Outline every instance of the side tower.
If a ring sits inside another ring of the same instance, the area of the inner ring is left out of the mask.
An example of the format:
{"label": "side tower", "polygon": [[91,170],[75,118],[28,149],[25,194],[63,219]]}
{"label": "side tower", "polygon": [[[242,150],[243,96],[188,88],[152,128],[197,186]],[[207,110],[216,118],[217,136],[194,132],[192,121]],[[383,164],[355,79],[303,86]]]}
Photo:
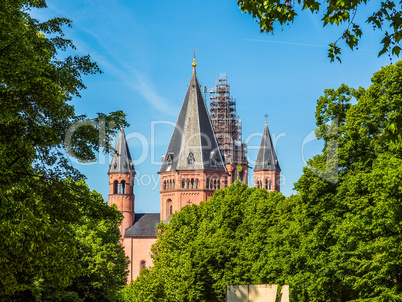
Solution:
{"label": "side tower", "polygon": [[276,191],[280,192],[280,174],[281,170],[279,164],[273,144],[271,138],[267,123],[266,122],[261,142],[256,161],[254,171],[254,184],[256,188],[265,188],[269,191]]}
{"label": "side tower", "polygon": [[230,94],[230,86],[226,76],[222,77],[220,76],[216,84],[216,90],[204,91],[210,93],[210,112],[212,125],[221,151],[224,156],[226,168],[227,168],[229,176],[229,185],[238,179],[247,184],[248,184],[248,163],[246,157],[246,144],[242,143],[242,133],[241,122],[236,112],[236,101]]}
{"label": "side tower", "polygon": [[196,63],[194,57],[192,76],[166,153],[162,158],[162,165],[160,171],[158,172],[161,176],[161,211],[160,216],[161,220],[166,220],[173,212],[178,211],[184,206],[192,204],[197,204],[212,197],[214,191],[228,185],[227,173],[211,123],[206,106],[196,74]]}
{"label": "side tower", "polygon": [[120,228],[121,235],[124,237],[124,233],[126,229],[133,225],[135,219],[134,206],[134,198],[133,190],[135,174],[134,165],[132,161],[123,128],[121,128],[116,145],[117,154],[114,154],[108,172],[110,190],[109,199],[109,205],[116,204],[119,211],[123,214],[124,218]]}

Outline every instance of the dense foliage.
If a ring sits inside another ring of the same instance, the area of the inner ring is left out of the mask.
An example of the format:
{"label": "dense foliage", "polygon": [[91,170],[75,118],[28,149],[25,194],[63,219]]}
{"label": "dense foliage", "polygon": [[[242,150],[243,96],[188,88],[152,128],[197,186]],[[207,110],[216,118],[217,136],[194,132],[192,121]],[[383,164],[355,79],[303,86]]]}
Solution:
{"label": "dense foliage", "polygon": [[[238,0],[238,4],[243,12],[247,12],[256,18],[262,32],[273,33],[274,29],[274,24],[277,22],[281,25],[293,23],[297,14],[298,9],[304,10],[308,10],[312,13],[323,12],[322,22],[323,26],[330,25],[340,26],[344,25],[345,29],[337,41],[329,45],[329,57],[333,62],[335,58],[340,61],[341,49],[337,43],[340,40],[344,40],[349,47],[353,50],[358,48],[358,44],[363,34],[361,27],[355,20],[359,7],[366,5],[369,0],[341,0],[337,1],[329,0],[323,0],[319,1],[311,0],[268,0],[264,1],[256,0]],[[374,11],[371,15],[366,17],[366,23],[373,25],[373,30],[377,29],[385,31],[381,41],[382,47],[379,53],[379,56],[387,53],[399,56],[401,49],[399,43],[402,37],[402,17],[401,13],[402,5],[399,1],[384,0],[378,2],[378,10]]]}
{"label": "dense foliage", "polygon": [[399,133],[394,131],[402,117],[402,62],[381,69],[373,75],[371,86],[367,89],[353,89],[343,85],[337,89],[328,89],[318,101],[316,116],[318,129],[317,134],[326,143],[323,152],[310,160],[301,177],[295,185],[298,194],[287,198],[276,192],[269,193],[264,189],[249,188],[238,182],[223,190],[218,190],[210,200],[198,206],[187,207],[173,215],[169,224],[161,224],[158,242],[153,246],[154,267],[149,270],[144,269],[138,279],[121,292],[122,301],[224,301],[225,286],[229,284],[264,283],[290,284],[291,301],[402,301],[402,244],[402,139]]}
{"label": "dense foliage", "polygon": [[[126,273],[126,259],[119,243],[118,226],[122,217],[115,208],[108,207],[99,194],[88,189],[81,174],[71,166],[66,155],[66,151],[82,160],[93,160],[101,145],[109,152],[109,136],[117,131],[120,125],[125,125],[123,112],[115,112],[108,115],[101,114],[94,120],[84,125],[85,116],[76,116],[74,108],[69,102],[74,97],[79,97],[79,90],[83,89],[82,76],[99,72],[97,65],[90,61],[89,56],[70,56],[74,47],[71,41],[63,37],[62,25],[70,26],[71,21],[63,18],[57,18],[43,22],[33,19],[29,14],[31,8],[46,8],[45,0],[0,0],[0,201],[0,298],[5,301],[102,301],[111,299],[115,291],[123,285]],[[81,127],[72,132],[77,122],[81,122]],[[62,58],[58,52],[67,51]],[[66,135],[69,143],[64,145]]]}

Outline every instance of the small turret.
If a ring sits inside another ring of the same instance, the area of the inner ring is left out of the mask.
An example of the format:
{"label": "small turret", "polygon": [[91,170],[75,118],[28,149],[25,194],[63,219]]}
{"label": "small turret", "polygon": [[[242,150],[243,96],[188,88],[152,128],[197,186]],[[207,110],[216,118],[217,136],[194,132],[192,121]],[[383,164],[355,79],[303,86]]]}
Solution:
{"label": "small turret", "polygon": [[115,149],[117,153],[114,154],[108,171],[110,189],[109,200],[109,205],[115,204],[124,217],[122,224],[120,227],[121,234],[124,238],[124,231],[133,224],[135,219],[134,206],[134,199],[135,199],[133,191],[135,174],[134,165],[132,161],[130,153],[123,128],[121,128],[116,145]]}
{"label": "small turret", "polygon": [[266,122],[259,150],[255,164],[254,171],[254,177],[255,187],[260,188],[265,188],[269,191],[280,191],[280,174],[281,170],[279,164],[273,144],[271,138],[267,123]]}

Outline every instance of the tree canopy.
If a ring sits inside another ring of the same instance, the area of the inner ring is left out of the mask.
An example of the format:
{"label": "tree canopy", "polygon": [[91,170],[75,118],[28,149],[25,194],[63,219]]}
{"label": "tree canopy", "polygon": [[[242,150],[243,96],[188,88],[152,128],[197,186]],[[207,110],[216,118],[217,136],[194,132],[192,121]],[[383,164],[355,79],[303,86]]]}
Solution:
{"label": "tree canopy", "polygon": [[[85,87],[82,81],[83,76],[101,72],[98,67],[88,56],[74,55],[74,46],[71,40],[64,38],[62,26],[71,26],[71,21],[64,18],[56,18],[42,22],[30,17],[30,8],[46,8],[45,0],[5,0],[0,2],[0,233],[1,248],[0,253],[0,295],[4,301],[98,301],[109,300],[115,291],[125,283],[126,259],[119,241],[118,226],[122,219],[116,208],[108,207],[99,194],[90,191],[82,179],[83,175],[71,165],[66,155],[67,151],[81,160],[93,160],[103,146],[106,152],[112,151],[109,145],[110,137],[123,125],[127,125],[122,112],[113,112],[107,115],[103,114],[87,123],[87,116],[77,115],[70,101],[79,96],[79,91]],[[73,127],[80,121],[80,127]],[[65,146],[66,136],[69,143]]]}
{"label": "tree canopy", "polygon": [[[295,18],[299,10],[305,10],[314,13],[323,12],[322,23],[324,27],[328,25],[344,26],[343,34],[335,41],[329,44],[329,49],[328,56],[332,62],[336,59],[340,61],[341,49],[338,43],[339,39],[345,41],[346,45],[353,50],[358,49],[358,44],[363,34],[361,27],[354,19],[359,13],[358,9],[369,2],[369,0],[344,0],[340,1],[324,0],[319,1],[311,0],[268,0],[264,1],[254,0],[239,0],[237,3],[242,10],[252,15],[257,20],[262,32],[273,33],[274,29],[275,23],[282,25],[295,22]],[[378,55],[380,56],[386,53],[399,56],[401,50],[400,41],[402,37],[402,7],[400,2],[388,0],[378,1],[378,9],[374,11],[370,16],[366,16],[365,22],[373,26],[373,30],[382,30],[384,33],[381,41],[382,47]]]}
{"label": "tree canopy", "polygon": [[[239,182],[223,190],[218,190],[210,200],[197,206],[186,207],[174,214],[168,224],[161,224],[158,241],[153,248],[154,268],[141,271],[141,276],[121,293],[123,301],[224,301],[225,285],[230,284],[263,283],[290,284],[291,301],[402,301],[402,260],[401,256],[402,228],[402,141],[400,135],[391,131],[402,116],[402,61],[381,69],[373,75],[371,87],[354,89],[342,84],[338,89],[328,89],[317,102],[316,118],[318,127],[317,136],[325,142],[324,151],[309,161],[295,187],[298,193],[288,198],[277,192],[268,193],[265,189],[250,188]],[[332,176],[321,172],[329,169]]]}

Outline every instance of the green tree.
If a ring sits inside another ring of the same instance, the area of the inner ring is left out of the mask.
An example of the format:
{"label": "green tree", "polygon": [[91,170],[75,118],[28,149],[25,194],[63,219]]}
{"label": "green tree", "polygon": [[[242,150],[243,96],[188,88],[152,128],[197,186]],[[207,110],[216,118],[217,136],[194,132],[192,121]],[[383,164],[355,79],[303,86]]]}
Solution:
{"label": "green tree", "polygon": [[[120,217],[116,209],[109,208],[97,193],[91,192],[84,183],[78,181],[85,177],[68,162],[66,151],[82,160],[93,160],[102,146],[108,153],[110,137],[122,125],[126,125],[123,112],[113,112],[109,115],[99,114],[95,120],[87,121],[87,116],[77,116],[70,102],[73,97],[79,97],[79,91],[85,87],[81,80],[84,75],[99,73],[99,69],[89,56],[59,56],[57,52],[75,49],[71,41],[64,38],[61,26],[71,26],[71,21],[64,18],[55,18],[41,23],[29,15],[30,8],[46,8],[45,0],[5,0],[0,3],[0,144],[0,296],[5,301],[62,300],[82,299],[95,302],[95,296],[109,297],[116,288],[124,284],[125,268],[124,252],[119,245],[118,225]],[[63,294],[68,288],[77,290],[64,299]],[[93,244],[89,246],[84,237],[94,239]],[[88,291],[92,291],[91,298],[86,295]],[[69,143],[64,145],[66,136]]]}
{"label": "green tree", "polygon": [[[324,27],[328,25],[344,26],[345,30],[338,40],[333,43],[329,44],[329,51],[328,55],[331,61],[336,59],[340,61],[341,49],[337,43],[340,40],[344,40],[347,46],[353,50],[358,48],[358,44],[363,34],[361,29],[361,25],[356,23],[355,18],[358,13],[358,8],[365,5],[370,1],[364,0],[344,0],[340,1],[324,0],[320,1],[310,0],[268,0],[264,1],[256,0],[239,0],[237,3],[242,10],[252,15],[257,20],[262,32],[273,33],[274,29],[274,25],[277,21],[280,25],[294,23],[298,10],[307,10],[313,13],[323,12],[322,22]],[[380,56],[386,53],[397,55],[398,57],[401,50],[400,41],[402,37],[402,28],[401,3],[389,0],[379,1],[378,10],[374,11],[371,15],[366,17],[366,23],[371,24],[374,29],[384,30],[384,34],[381,41],[382,47],[379,53]]]}
{"label": "green tree", "polygon": [[158,235],[158,241],[153,247],[154,268],[141,272],[141,276],[122,292],[122,301],[224,301],[226,284],[253,283],[267,283],[275,281],[275,273],[266,274],[265,262],[269,257],[272,248],[288,228],[289,221],[283,221],[279,226],[276,222],[279,216],[291,210],[286,198],[280,193],[269,193],[264,189],[249,188],[241,182],[237,182],[233,185],[223,190],[218,190],[210,200],[199,205],[186,206],[180,212],[173,215],[168,225],[162,223],[160,227],[161,231]]}

